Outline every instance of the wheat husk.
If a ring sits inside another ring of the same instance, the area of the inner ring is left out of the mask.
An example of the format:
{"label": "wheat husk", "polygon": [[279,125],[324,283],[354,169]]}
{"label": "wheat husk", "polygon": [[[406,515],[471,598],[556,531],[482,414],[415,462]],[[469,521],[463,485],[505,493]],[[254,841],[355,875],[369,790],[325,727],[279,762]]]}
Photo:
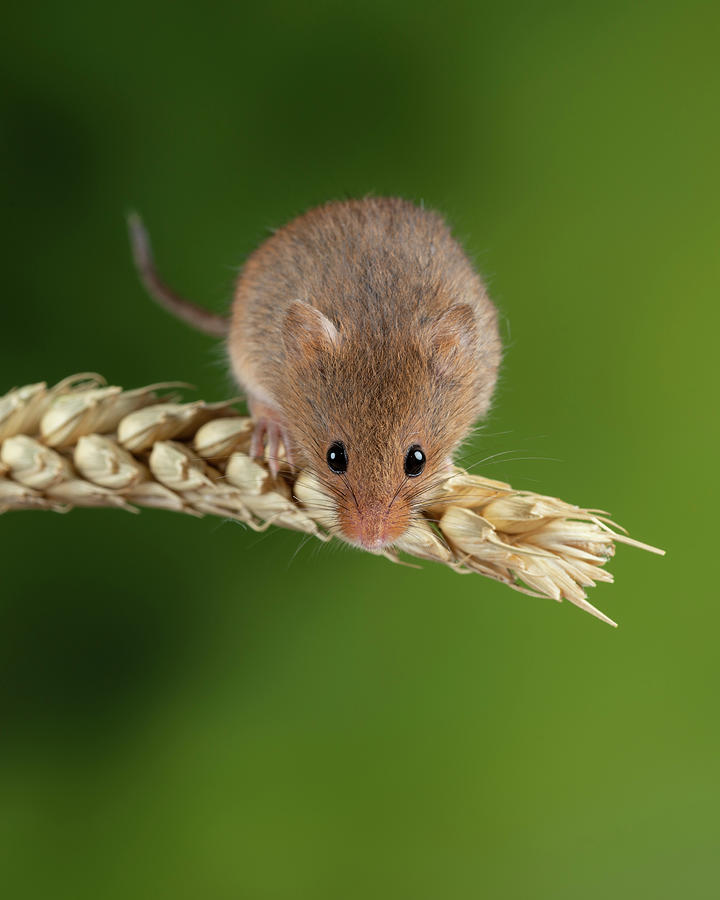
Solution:
{"label": "wheat husk", "polygon": [[[43,509],[64,512],[75,507],[155,508],[198,516],[211,515],[239,521],[260,532],[273,525],[306,533],[326,542],[336,531],[321,482],[308,470],[294,474],[286,464],[275,478],[265,463],[248,456],[253,422],[228,403],[180,402],[175,394],[163,396],[157,392],[178,384],[161,384],[129,391],[106,384],[100,375],[88,373],[66,378],[52,388],[41,382],[17,388],[0,397],[0,512]],[[476,572],[530,595],[568,601],[611,625],[617,624],[587,601],[586,588],[614,580],[605,566],[619,542],[661,555],[663,551],[631,538],[602,511],[579,507],[549,496],[513,489],[510,485],[455,469],[427,504],[424,513],[384,556],[399,563],[398,553],[438,562],[461,572]]]}

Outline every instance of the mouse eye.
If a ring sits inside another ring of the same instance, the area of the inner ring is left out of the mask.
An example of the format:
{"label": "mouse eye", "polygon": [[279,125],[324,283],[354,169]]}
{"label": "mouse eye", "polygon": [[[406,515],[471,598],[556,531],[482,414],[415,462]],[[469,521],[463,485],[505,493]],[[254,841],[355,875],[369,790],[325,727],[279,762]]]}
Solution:
{"label": "mouse eye", "polygon": [[404,468],[405,474],[409,477],[415,477],[421,474],[425,466],[426,458],[424,453],[419,445],[413,445],[408,451],[405,460]]}
{"label": "mouse eye", "polygon": [[327,452],[326,457],[327,463],[332,472],[336,474],[342,474],[346,472],[348,465],[347,453],[344,444],[339,441],[335,441],[330,446]]}

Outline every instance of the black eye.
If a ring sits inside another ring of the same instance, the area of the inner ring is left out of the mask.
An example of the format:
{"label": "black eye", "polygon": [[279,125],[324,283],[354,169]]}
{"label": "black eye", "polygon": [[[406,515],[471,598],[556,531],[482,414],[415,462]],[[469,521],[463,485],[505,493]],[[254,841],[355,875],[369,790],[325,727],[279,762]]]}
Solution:
{"label": "black eye", "polygon": [[404,470],[406,475],[410,477],[415,477],[421,474],[425,466],[426,458],[424,453],[419,445],[413,445],[408,451],[405,460]]}
{"label": "black eye", "polygon": [[347,453],[344,445],[341,441],[336,441],[331,444],[327,452],[326,458],[328,465],[332,472],[338,474],[342,474],[346,472],[348,465]]}

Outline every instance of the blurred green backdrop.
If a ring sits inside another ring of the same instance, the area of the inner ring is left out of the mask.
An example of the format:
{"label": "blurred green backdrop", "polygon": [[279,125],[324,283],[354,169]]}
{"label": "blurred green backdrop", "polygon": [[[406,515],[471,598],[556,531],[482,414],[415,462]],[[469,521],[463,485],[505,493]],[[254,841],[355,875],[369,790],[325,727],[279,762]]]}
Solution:
{"label": "blurred green backdrop", "polygon": [[0,392],[19,384],[94,369],[127,388],[169,378],[193,382],[208,400],[234,393],[220,347],[171,320],[142,294],[130,265],[122,215],[133,205],[146,215],[162,270],[177,288],[219,310],[227,304],[236,269],[268,231],[321,200],[371,192],[402,194],[443,210],[485,274],[503,315],[507,352],[494,412],[463,461],[511,451],[480,468],[490,476],[612,511],[636,536],[668,548],[666,560],[622,548],[612,566],[618,584],[596,588],[590,599],[621,623],[616,632],[568,605],[527,598],[496,584],[428,565],[419,573],[359,553],[300,545],[301,536],[275,531],[260,537],[232,525],[159,513],[13,514],[0,519],[0,879],[9,898],[103,898],[701,898],[718,896],[718,593],[713,581],[718,425],[717,398],[720,13],[713,3],[544,3],[183,4],[127,1],[119,6],[54,2],[17,4],[4,14],[1,164],[3,292]]}

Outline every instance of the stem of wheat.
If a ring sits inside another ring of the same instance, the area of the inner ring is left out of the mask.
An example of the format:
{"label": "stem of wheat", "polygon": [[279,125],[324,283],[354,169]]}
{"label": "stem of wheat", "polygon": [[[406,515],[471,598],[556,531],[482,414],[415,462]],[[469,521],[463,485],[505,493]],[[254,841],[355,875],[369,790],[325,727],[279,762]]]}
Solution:
{"label": "stem of wheat", "polygon": [[[128,391],[106,384],[100,375],[86,373],[65,379],[51,389],[41,382],[12,390],[0,399],[0,510],[47,509],[63,512],[75,507],[151,507],[198,515],[213,515],[238,520],[259,531],[273,525],[304,532],[324,541],[331,539],[327,497],[309,469],[294,475],[287,466],[274,479],[265,464],[248,456],[253,423],[227,403],[181,402],[176,394],[159,393],[178,386],[166,383]],[[565,599],[611,625],[616,624],[588,602],[585,590],[600,581],[612,582],[612,575],[603,567],[620,542],[662,555],[663,551],[632,539],[602,511],[583,508],[456,469],[437,491],[420,520],[384,555],[399,563],[397,552],[443,563],[459,572],[477,572],[533,596]]]}

